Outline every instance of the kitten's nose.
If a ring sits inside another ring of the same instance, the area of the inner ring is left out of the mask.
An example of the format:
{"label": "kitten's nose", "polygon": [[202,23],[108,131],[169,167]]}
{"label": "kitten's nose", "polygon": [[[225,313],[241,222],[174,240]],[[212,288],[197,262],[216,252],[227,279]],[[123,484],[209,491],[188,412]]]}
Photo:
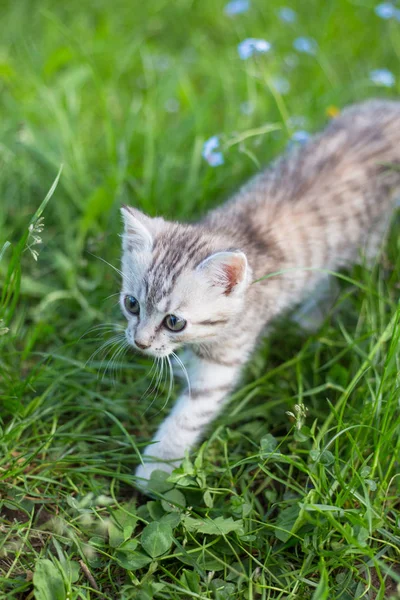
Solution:
{"label": "kitten's nose", "polygon": [[146,344],[137,340],[135,340],[135,343],[137,347],[143,350],[144,350],[150,347],[150,344]]}

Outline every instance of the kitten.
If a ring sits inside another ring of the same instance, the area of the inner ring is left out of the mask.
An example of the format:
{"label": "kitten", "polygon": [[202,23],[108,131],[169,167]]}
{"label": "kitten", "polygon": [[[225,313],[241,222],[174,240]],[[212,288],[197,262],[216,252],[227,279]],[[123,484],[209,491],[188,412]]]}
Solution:
{"label": "kitten", "polygon": [[125,227],[123,238],[121,309],[128,321],[126,335],[129,344],[149,356],[164,357],[186,344],[192,357],[189,369],[190,387],[183,391],[171,413],[162,423],[143,455],[144,463],[136,470],[137,477],[147,480],[155,469],[170,471],[179,464],[185,453],[197,443],[206,427],[222,409],[267,324],[276,316],[298,303],[326,277],[324,270],[334,270],[355,263],[361,249],[368,260],[373,257],[381,243],[400,185],[400,102],[372,100],[346,109],[321,133],[299,148],[293,149],[243,186],[230,201],[209,213],[197,224],[183,224],[146,216],[136,209],[125,206],[122,210]]}

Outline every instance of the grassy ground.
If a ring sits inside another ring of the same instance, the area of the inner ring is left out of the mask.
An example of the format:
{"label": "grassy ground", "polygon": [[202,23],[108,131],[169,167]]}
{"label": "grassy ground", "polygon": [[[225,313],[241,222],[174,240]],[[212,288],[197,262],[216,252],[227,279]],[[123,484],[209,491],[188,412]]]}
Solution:
{"label": "grassy ground", "polygon": [[[153,405],[144,395],[149,383],[150,362],[130,354],[118,359],[117,373],[105,368],[112,354],[93,354],[110,332],[93,326],[122,321],[116,303],[118,277],[99,257],[118,266],[121,203],[129,202],[153,214],[191,219],[222,200],[247,177],[283,149],[296,129],[314,131],[346,103],[372,96],[397,97],[399,89],[373,85],[369,72],[382,67],[398,73],[400,50],[400,22],[378,18],[372,1],[290,1],[298,19],[290,24],[278,18],[279,1],[252,1],[249,11],[230,18],[219,0],[129,2],[99,0],[95,3],[6,0],[1,5],[0,74],[0,285],[0,395],[1,399],[0,504],[0,598],[73,599],[312,599],[399,598],[400,560],[399,274],[400,270],[398,223],[394,225],[387,248],[373,271],[357,268],[343,281],[337,305],[317,332],[309,336],[284,320],[255,356],[228,412],[220,418],[202,447],[169,482],[158,480],[152,501],[135,491],[133,472],[140,451],[167,410],[163,386]],[[213,169],[201,157],[203,141],[218,133],[224,145],[225,164]],[[268,39],[274,46],[268,54],[242,61],[236,45],[247,37]],[[293,50],[293,41],[299,36],[313,37],[318,43],[314,56]],[[44,202],[62,164],[63,170],[53,195]],[[294,407],[303,403],[307,409],[305,418]],[[267,134],[269,124],[279,124],[279,130]]]}

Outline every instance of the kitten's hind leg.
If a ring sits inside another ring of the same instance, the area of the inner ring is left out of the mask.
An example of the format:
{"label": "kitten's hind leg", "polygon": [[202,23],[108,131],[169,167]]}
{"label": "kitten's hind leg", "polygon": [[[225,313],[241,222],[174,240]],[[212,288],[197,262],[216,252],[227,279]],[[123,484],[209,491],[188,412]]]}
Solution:
{"label": "kitten's hind leg", "polygon": [[370,230],[361,249],[361,264],[371,269],[376,263],[385,245],[390,226],[390,215],[386,215],[375,223],[373,227]]}
{"label": "kitten's hind leg", "polygon": [[339,286],[334,276],[330,275],[322,278],[316,287],[311,293],[300,305],[293,313],[291,318],[304,330],[311,333],[316,332],[321,326],[327,315],[334,305],[339,293]]}

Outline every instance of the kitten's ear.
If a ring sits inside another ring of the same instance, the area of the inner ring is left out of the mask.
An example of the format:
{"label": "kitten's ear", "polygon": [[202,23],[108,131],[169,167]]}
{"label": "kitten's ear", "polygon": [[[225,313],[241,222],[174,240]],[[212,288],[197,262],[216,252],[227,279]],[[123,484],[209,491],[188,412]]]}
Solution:
{"label": "kitten's ear", "polygon": [[222,251],[211,255],[204,260],[197,266],[197,270],[204,272],[213,286],[223,288],[223,293],[227,296],[243,287],[247,280],[248,270],[248,264],[246,256],[242,251]]}
{"label": "kitten's ear", "polygon": [[124,205],[121,208],[121,212],[124,224],[123,247],[130,251],[151,251],[153,244],[154,227],[152,227],[152,219],[137,209]]}

